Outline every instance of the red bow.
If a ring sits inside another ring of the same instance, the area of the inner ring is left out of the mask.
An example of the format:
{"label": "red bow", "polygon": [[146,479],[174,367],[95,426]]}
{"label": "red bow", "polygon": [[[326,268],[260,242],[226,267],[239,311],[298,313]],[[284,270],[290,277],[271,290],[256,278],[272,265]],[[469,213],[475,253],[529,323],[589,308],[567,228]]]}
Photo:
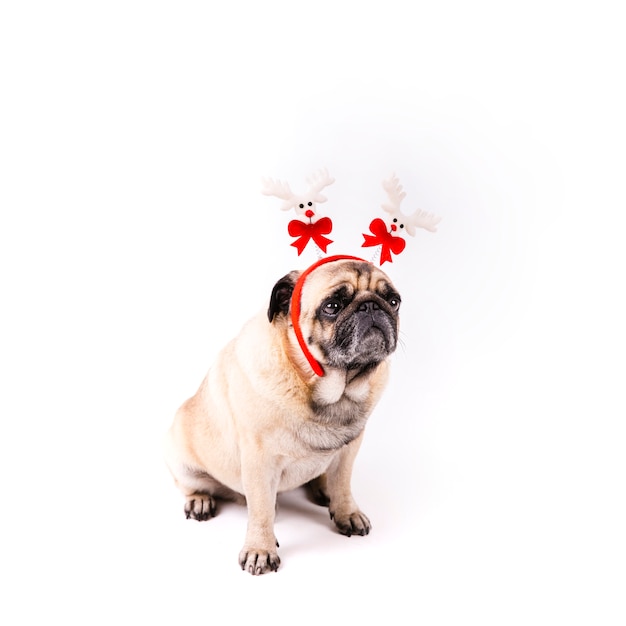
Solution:
{"label": "red bow", "polygon": [[363,233],[364,239],[363,247],[368,247],[382,245],[380,260],[381,267],[385,261],[392,262],[391,252],[397,255],[404,250],[406,243],[403,238],[394,236],[388,231],[385,223],[382,219],[378,218],[372,221],[369,227],[372,235]]}
{"label": "red bow", "polygon": [[299,256],[312,238],[314,242],[325,254],[327,246],[333,241],[324,236],[332,231],[332,222],[330,218],[326,217],[322,217],[316,223],[307,223],[296,220],[290,221],[288,225],[288,232],[293,237],[299,237],[291,245],[297,248]]}

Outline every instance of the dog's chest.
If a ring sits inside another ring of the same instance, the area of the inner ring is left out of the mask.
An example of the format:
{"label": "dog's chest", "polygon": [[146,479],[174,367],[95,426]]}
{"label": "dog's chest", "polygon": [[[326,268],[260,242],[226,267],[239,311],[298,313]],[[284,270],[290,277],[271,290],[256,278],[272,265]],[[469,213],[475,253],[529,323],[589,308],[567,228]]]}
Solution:
{"label": "dog's chest", "polygon": [[313,452],[321,452],[337,450],[352,441],[359,436],[365,426],[368,414],[367,408],[369,404],[367,400],[370,388],[367,381],[356,381],[346,386],[345,375],[342,379],[330,377],[321,380],[316,388],[311,400],[311,413],[308,419],[299,424],[297,431],[297,437],[301,443]]}
{"label": "dog's chest", "polygon": [[370,383],[368,377],[361,377],[347,383],[345,372],[340,370],[329,370],[324,377],[320,378],[314,389],[312,397],[313,401],[316,406],[322,406],[339,405],[339,408],[346,407],[351,403],[363,403],[368,397],[370,390]]}
{"label": "dog's chest", "polygon": [[283,468],[279,480],[278,491],[287,491],[298,487],[323,474],[327,469],[334,456],[332,453],[317,453],[306,456],[290,463]]}

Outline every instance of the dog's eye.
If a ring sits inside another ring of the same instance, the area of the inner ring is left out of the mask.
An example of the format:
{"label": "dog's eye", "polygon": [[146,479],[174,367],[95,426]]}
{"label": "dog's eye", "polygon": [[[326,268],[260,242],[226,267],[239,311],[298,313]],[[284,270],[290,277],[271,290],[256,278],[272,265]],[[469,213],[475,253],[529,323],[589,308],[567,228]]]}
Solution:
{"label": "dog's eye", "polygon": [[339,312],[341,308],[341,304],[336,300],[330,300],[325,303],[322,307],[322,311],[327,315],[334,316]]}
{"label": "dog's eye", "polygon": [[300,209],[304,208],[304,204],[300,203],[299,206],[299,208],[302,208]]}
{"label": "dog's eye", "polygon": [[398,310],[400,306],[400,302],[399,298],[391,297],[388,301],[389,304],[394,311]]}

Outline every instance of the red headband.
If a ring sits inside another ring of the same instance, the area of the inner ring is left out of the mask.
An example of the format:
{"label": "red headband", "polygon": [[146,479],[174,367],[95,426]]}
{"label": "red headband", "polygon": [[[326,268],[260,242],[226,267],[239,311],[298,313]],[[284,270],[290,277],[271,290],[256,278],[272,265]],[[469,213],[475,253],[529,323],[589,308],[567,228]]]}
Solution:
{"label": "red headband", "polygon": [[345,255],[336,255],[320,259],[304,271],[300,276],[294,288],[291,301],[291,318],[296,337],[305,357],[313,370],[318,376],[324,376],[324,371],[322,365],[316,360],[310,351],[303,337],[300,325],[301,301],[301,294],[305,279],[313,271],[324,264],[340,260],[354,260],[368,263],[365,260],[358,257]]}

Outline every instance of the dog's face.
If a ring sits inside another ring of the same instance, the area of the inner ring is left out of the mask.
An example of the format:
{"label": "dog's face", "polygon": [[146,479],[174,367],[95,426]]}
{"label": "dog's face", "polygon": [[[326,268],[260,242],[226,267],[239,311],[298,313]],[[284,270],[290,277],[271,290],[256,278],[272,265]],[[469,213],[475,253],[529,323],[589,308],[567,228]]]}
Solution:
{"label": "dog's face", "polygon": [[[307,276],[302,289],[300,324],[304,340],[311,352],[322,365],[343,369],[362,369],[377,365],[395,350],[398,339],[398,313],[400,305],[400,296],[384,272],[370,263],[351,260],[343,260],[320,266]],[[292,272],[276,283],[273,291],[268,312],[269,320],[275,323],[282,319],[286,329],[290,327],[289,316],[291,295],[300,272]]]}

